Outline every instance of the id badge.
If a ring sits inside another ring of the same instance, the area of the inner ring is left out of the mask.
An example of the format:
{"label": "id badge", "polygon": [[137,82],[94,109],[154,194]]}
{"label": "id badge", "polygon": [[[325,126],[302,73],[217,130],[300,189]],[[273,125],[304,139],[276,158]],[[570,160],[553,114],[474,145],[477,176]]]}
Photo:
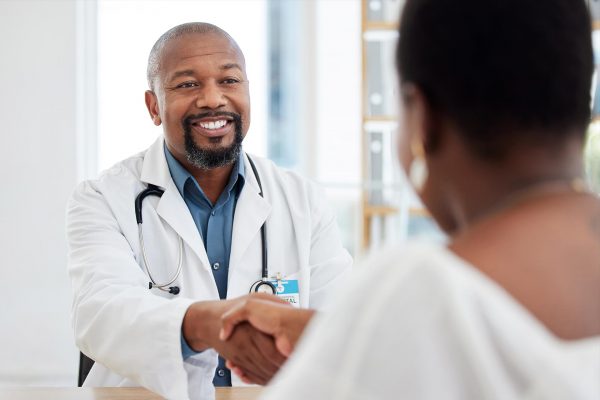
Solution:
{"label": "id badge", "polygon": [[284,279],[278,279],[269,281],[275,286],[276,290],[276,295],[281,299],[287,302],[296,308],[300,308],[299,295],[299,285],[297,279],[292,279],[288,280]]}

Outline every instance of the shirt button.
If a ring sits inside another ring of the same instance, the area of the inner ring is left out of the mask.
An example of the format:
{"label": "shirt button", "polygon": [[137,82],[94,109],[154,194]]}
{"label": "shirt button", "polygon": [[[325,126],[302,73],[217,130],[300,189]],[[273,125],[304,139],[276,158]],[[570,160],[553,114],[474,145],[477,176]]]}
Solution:
{"label": "shirt button", "polygon": [[214,263],[212,267],[214,270],[218,270],[220,268],[220,264],[217,262],[215,263]]}
{"label": "shirt button", "polygon": [[220,377],[224,377],[225,375],[225,370],[223,369],[218,369],[217,371],[217,375]]}
{"label": "shirt button", "polygon": [[215,216],[216,212],[214,211],[212,211],[211,214],[213,216]]}

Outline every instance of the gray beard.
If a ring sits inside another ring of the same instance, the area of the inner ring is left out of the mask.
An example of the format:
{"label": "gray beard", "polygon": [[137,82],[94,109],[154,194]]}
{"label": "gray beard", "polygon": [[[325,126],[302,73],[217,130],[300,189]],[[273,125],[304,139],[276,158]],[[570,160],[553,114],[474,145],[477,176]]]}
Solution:
{"label": "gray beard", "polygon": [[217,168],[233,164],[238,160],[241,152],[243,138],[241,130],[241,124],[236,123],[234,140],[232,144],[226,147],[221,147],[214,149],[207,149],[199,147],[194,141],[190,127],[184,128],[186,157],[188,161],[194,166],[201,169],[208,170]]}

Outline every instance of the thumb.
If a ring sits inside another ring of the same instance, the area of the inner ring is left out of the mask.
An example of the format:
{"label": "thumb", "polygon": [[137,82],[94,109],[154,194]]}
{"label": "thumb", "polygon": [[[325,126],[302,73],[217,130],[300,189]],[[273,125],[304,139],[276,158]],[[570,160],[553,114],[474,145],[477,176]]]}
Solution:
{"label": "thumb", "polygon": [[275,338],[275,345],[278,351],[283,355],[287,357],[288,357],[292,354],[293,348],[289,339],[282,335],[280,335]]}

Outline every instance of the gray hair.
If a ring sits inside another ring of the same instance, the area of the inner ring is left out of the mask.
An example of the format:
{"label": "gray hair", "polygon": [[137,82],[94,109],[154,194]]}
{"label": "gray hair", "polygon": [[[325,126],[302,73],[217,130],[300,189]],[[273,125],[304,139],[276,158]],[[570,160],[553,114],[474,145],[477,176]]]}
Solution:
{"label": "gray hair", "polygon": [[150,89],[154,91],[154,81],[157,76],[161,66],[161,56],[164,49],[168,43],[172,40],[188,34],[207,34],[212,33],[223,36],[229,40],[234,48],[238,50],[241,56],[243,55],[239,47],[233,38],[224,30],[212,24],[203,22],[192,22],[181,24],[170,29],[162,35],[158,39],[153,46],[148,57],[147,72],[147,78]]}

